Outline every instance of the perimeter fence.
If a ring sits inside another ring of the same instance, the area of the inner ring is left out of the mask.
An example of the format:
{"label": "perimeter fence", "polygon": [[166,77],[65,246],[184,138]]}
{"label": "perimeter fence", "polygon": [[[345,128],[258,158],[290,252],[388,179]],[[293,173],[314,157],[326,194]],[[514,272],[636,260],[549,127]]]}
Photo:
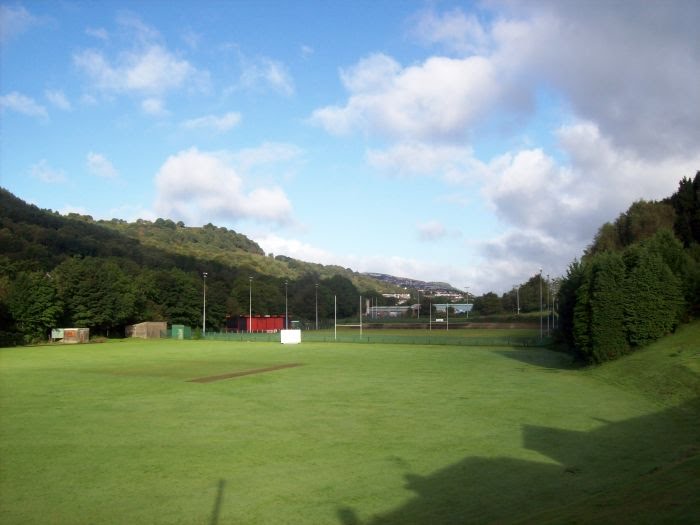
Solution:
{"label": "perimeter fence", "polygon": [[[420,335],[416,334],[406,335],[380,334],[374,333],[352,334],[345,331],[336,335],[323,331],[302,331],[302,342],[377,344],[441,345],[461,346],[532,347],[546,347],[552,343],[551,337],[508,337],[468,337],[437,335]],[[249,333],[243,332],[235,333],[206,332],[206,340],[223,341],[254,342],[280,342],[280,333]]]}

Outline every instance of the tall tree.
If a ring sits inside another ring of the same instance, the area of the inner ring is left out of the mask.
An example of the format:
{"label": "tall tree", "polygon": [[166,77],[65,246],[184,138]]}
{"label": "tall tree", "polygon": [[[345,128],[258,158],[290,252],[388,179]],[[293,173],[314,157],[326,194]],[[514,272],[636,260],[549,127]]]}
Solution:
{"label": "tall tree", "polygon": [[607,252],[594,256],[590,264],[590,272],[579,290],[579,305],[575,308],[574,331],[577,346],[590,361],[598,363],[614,359],[628,351],[624,325],[624,309],[625,305],[623,287],[625,279],[625,266],[622,258],[618,253]]}
{"label": "tall tree", "polygon": [[20,272],[11,286],[8,299],[9,310],[18,328],[27,341],[42,339],[47,339],[49,329],[54,328],[63,310],[63,305],[57,296],[55,287],[51,277],[47,274],[40,272]]}

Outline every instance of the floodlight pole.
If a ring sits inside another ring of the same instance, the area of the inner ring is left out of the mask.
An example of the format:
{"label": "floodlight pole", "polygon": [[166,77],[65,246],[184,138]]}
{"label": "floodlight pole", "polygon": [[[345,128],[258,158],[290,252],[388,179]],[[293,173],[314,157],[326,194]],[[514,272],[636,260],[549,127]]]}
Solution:
{"label": "floodlight pole", "polygon": [[202,330],[203,334],[203,337],[206,337],[206,284],[207,272],[203,272],[203,326]]}
{"label": "floodlight pole", "polygon": [[318,283],[316,283],[315,286],[315,329],[318,330]]}
{"label": "floodlight pole", "polygon": [[418,296],[418,302],[417,317],[418,323],[420,320],[420,289],[417,290]]}
{"label": "floodlight pole", "polygon": [[359,316],[360,336],[360,340],[362,337],[362,297],[360,294],[360,303]]}
{"label": "floodlight pole", "polygon": [[334,340],[337,341],[337,297],[338,296],[334,295]]}
{"label": "floodlight pole", "polygon": [[466,317],[468,320],[469,316],[469,297],[468,286],[465,286],[466,296],[467,304],[466,313]]}
{"label": "floodlight pole", "polygon": [[249,278],[249,330],[248,328],[249,333],[252,332],[252,282],[253,278],[251,275]]}
{"label": "floodlight pole", "polygon": [[285,281],[285,329],[288,329],[288,281]]}
{"label": "floodlight pole", "polygon": [[431,333],[432,329],[432,301],[430,301],[430,306],[429,326],[429,330]]}
{"label": "floodlight pole", "polygon": [[550,332],[549,308],[551,306],[549,305],[550,299],[549,301],[550,293],[549,274],[547,274],[547,304],[547,334],[549,338]]}
{"label": "floodlight pole", "polygon": [[449,303],[446,303],[446,331],[449,331]]}
{"label": "floodlight pole", "polygon": [[540,306],[540,340],[544,339],[543,338],[543,321],[542,316],[543,312],[542,299],[542,268],[540,268],[539,271],[539,284]]}

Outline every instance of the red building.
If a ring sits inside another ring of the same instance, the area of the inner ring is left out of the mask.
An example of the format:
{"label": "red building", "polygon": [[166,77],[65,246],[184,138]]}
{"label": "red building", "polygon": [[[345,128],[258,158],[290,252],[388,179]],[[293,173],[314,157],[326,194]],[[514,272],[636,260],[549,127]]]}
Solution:
{"label": "red building", "polygon": [[270,333],[279,331],[285,329],[285,315],[255,315],[251,317],[247,315],[240,315],[238,316],[227,316],[226,321],[226,330],[229,332],[263,332]]}

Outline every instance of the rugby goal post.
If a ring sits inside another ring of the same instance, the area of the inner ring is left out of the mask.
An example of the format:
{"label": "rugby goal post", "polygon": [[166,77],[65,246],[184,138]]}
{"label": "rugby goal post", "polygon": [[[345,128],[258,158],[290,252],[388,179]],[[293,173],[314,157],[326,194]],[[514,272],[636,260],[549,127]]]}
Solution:
{"label": "rugby goal post", "polygon": [[337,319],[337,296],[334,296],[334,340],[337,340],[337,329],[340,325],[340,327],[359,327],[360,331],[360,339],[362,336],[362,296],[360,296],[359,307],[360,305],[359,314],[359,324],[338,324]]}

